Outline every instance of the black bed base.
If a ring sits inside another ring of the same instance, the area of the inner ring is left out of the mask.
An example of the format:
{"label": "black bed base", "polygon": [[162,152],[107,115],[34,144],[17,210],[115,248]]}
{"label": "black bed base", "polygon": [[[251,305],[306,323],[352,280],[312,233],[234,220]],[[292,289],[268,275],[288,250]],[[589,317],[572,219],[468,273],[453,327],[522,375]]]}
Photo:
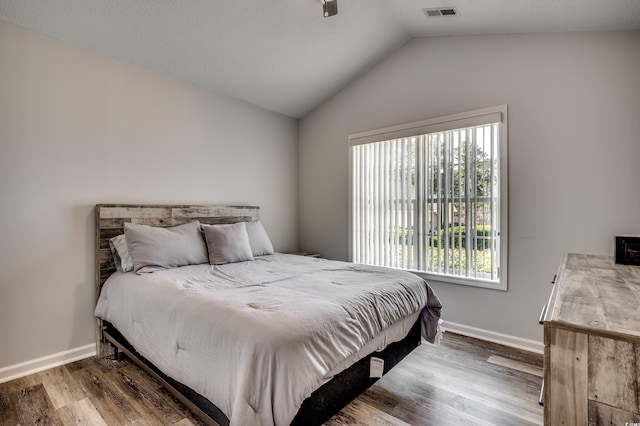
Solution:
{"label": "black bed base", "polygon": [[[370,377],[370,359],[374,357],[384,359],[384,375],[419,345],[421,338],[419,319],[413,326],[407,336],[401,341],[388,345],[383,351],[370,354],[339,374],[312,393],[310,397],[304,400],[300,409],[291,424],[297,426],[320,425],[329,419],[379,379]],[[163,373],[148,360],[141,356],[113,325],[104,320],[104,338],[124,353],[146,371],[159,381],[182,402],[207,424],[212,425],[229,426],[229,420],[222,411],[208,400],[188,387],[167,376]]]}

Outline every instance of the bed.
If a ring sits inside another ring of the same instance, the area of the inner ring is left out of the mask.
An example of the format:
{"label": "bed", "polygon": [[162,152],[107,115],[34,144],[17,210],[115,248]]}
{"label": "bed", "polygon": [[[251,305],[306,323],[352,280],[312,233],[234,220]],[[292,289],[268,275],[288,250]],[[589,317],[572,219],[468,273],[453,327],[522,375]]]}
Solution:
{"label": "bed", "polygon": [[[184,265],[144,274],[117,271],[109,241],[123,233],[125,223],[169,228],[198,221],[209,238],[208,231],[259,222],[259,207],[245,206],[125,205],[101,204],[96,206],[96,327],[98,356],[108,356],[121,350],[160,381],[207,424],[234,425],[289,424],[321,424],[362,392],[421,343],[421,339],[432,341],[436,338],[441,305],[427,283],[409,273],[327,260],[277,253],[257,256],[250,261],[216,262]],[[210,256],[216,247],[208,245]]]}

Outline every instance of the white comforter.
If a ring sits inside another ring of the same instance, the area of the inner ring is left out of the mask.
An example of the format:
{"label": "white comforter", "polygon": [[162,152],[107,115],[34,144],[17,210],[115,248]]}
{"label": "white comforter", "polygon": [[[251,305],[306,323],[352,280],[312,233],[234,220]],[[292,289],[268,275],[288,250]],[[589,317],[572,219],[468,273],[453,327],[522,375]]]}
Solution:
{"label": "white comforter", "polygon": [[423,336],[431,342],[435,336],[440,310],[440,303],[425,281],[413,274],[387,269],[292,255],[277,254],[258,258],[254,261],[220,266],[194,265],[143,275],[116,273],[105,282],[95,312],[96,316],[109,321],[148,359],[169,376],[190,387],[210,400],[226,414],[232,425],[289,425],[303,400],[330,378],[335,369],[383,331],[404,318],[420,312],[423,320]]}

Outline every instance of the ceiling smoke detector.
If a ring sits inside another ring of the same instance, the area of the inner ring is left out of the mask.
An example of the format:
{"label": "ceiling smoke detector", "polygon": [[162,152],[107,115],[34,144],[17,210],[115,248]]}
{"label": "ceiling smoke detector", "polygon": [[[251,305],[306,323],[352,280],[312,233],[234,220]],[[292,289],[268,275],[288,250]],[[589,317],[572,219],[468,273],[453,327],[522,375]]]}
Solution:
{"label": "ceiling smoke detector", "polygon": [[336,15],[338,13],[337,0],[322,0],[323,6],[323,11],[324,17],[328,17]]}
{"label": "ceiling smoke detector", "polygon": [[461,16],[455,7],[440,7],[438,8],[423,8],[422,10],[427,17],[433,17],[454,16]]}

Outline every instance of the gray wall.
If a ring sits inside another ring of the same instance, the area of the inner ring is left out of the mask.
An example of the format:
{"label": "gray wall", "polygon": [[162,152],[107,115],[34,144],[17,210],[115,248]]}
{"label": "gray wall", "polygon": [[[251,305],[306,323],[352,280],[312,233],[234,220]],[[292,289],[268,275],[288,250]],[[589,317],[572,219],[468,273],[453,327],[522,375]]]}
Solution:
{"label": "gray wall", "polygon": [[264,223],[277,250],[291,250],[297,247],[297,121],[244,103],[216,95],[130,65],[93,54],[22,29],[0,22],[0,263],[0,372],[5,367],[94,343],[94,204],[99,203],[139,203],[248,204],[261,206]]}
{"label": "gray wall", "polygon": [[549,294],[549,283],[564,251],[612,255],[614,235],[640,234],[640,32],[448,37],[412,40],[301,121],[299,129],[299,198],[300,248],[338,259],[348,260],[348,134],[496,105],[509,104],[509,290],[505,292],[435,282],[431,282],[444,303],[445,320],[523,339],[542,341],[542,333],[536,319]]}

